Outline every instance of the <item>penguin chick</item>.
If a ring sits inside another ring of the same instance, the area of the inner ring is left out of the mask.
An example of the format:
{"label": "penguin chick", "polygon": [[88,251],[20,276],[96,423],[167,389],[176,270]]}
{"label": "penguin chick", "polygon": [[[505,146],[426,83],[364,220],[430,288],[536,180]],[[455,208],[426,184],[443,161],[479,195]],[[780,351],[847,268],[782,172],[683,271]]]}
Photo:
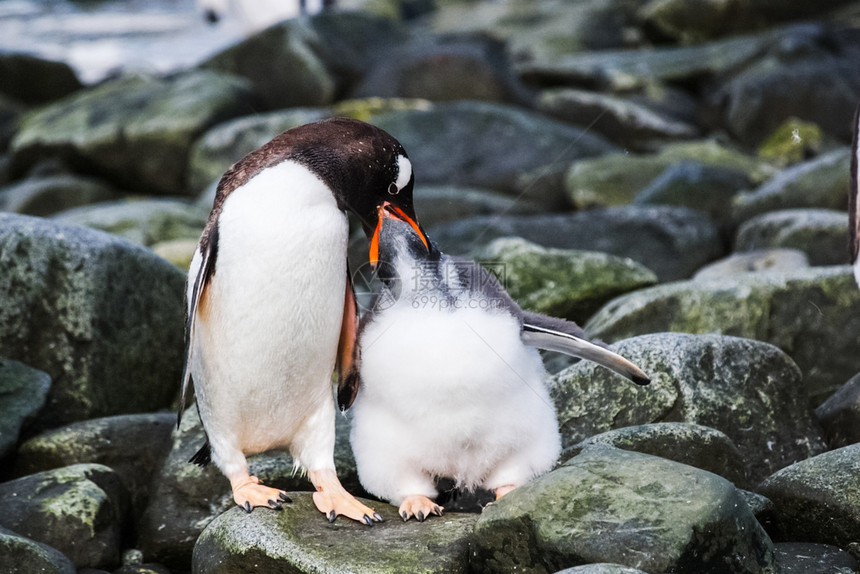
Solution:
{"label": "penguin chick", "polygon": [[285,132],[238,162],[220,179],[214,205],[189,270],[186,358],[179,414],[181,419],[188,382],[193,381],[200,416],[208,441],[191,462],[204,463],[210,458],[230,481],[235,502],[249,512],[258,505],[279,509],[287,499],[285,492],[264,486],[249,473],[245,456],[273,449],[289,450],[297,467],[306,471],[316,490],[313,502],[332,521],[341,514],[371,525],[382,517],[347,493],[336,476],[333,458],[336,412],[331,374],[337,365],[340,374],[349,371],[358,322],[357,307],[346,261],[348,228],[346,209],[358,214],[368,235],[375,229],[379,205],[389,200],[420,234],[412,206],[413,169],[401,145],[388,133],[362,122],[340,118],[307,125]]}
{"label": "penguin chick", "polygon": [[363,317],[356,346],[357,359],[338,399],[342,408],[352,406],[351,441],[362,485],[371,493],[398,506],[404,521],[414,516],[421,522],[431,514],[441,515],[442,508],[434,502],[437,478],[452,478],[460,488],[481,487],[495,492],[497,498],[552,468],[560,454],[561,442],[555,410],[546,386],[547,375],[536,346],[595,361],[642,385],[651,382],[640,369],[615,353],[586,341],[575,323],[521,310],[492,274],[474,262],[444,255],[406,222],[394,208],[382,206],[371,250],[371,262],[377,254],[382,285],[371,310]]}

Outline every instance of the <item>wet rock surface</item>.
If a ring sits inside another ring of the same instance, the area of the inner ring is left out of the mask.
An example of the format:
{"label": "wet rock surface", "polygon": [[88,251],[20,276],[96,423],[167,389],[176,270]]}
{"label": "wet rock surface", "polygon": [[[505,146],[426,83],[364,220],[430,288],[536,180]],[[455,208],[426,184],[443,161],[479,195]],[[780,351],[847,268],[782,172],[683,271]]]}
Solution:
{"label": "wet rock surface", "polygon": [[[772,543],[731,483],[713,474],[657,457],[605,447],[589,447],[558,469],[513,492],[485,510],[475,527],[475,548],[481,572],[513,572],[525,569],[536,572],[554,572],[561,568],[591,562],[613,562],[650,572],[679,571],[716,572],[760,572],[774,569],[775,554]],[[706,531],[711,534],[707,543],[698,533]]]}

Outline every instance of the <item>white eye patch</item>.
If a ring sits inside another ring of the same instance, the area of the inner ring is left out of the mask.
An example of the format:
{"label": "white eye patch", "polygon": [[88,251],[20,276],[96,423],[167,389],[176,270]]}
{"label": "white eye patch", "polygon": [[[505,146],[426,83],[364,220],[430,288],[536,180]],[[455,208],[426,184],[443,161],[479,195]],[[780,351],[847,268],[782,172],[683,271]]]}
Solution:
{"label": "white eye patch", "polygon": [[409,182],[412,176],[412,168],[410,160],[401,154],[397,159],[398,167],[398,175],[395,184],[398,191],[402,190]]}

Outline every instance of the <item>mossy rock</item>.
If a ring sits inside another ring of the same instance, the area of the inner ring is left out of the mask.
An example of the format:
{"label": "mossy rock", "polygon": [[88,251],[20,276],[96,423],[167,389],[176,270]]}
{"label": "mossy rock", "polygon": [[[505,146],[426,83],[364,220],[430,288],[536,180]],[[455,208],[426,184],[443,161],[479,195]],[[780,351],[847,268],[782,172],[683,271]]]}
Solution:
{"label": "mossy rock", "polygon": [[762,482],[757,491],[774,501],[777,526],[780,539],[816,542],[844,547],[860,538],[860,444],[854,444],[798,462],[777,472]]}
{"label": "mossy rock", "polygon": [[788,209],[765,213],[754,217],[744,222],[738,229],[735,241],[735,249],[740,252],[774,248],[784,248],[802,250],[807,256],[810,264],[820,266],[844,264],[848,262],[848,253],[846,248],[846,228],[848,216],[845,212],[821,209]]}
{"label": "mossy rock", "polygon": [[747,484],[744,457],[731,439],[721,431],[705,426],[691,423],[667,422],[650,424],[624,427],[605,432],[588,438],[564,451],[562,455],[562,460],[575,456],[584,449],[594,445],[603,445],[657,456],[699,468],[722,476],[741,488]]}
{"label": "mossy rock", "polygon": [[802,208],[814,208],[847,211],[847,196],[846,191],[849,187],[851,154],[847,148],[842,148],[819,157],[784,169],[765,183],[752,191],[735,196],[732,203],[732,218],[738,223],[745,221],[757,215],[778,210]]}
{"label": "mossy rock", "polygon": [[473,566],[476,572],[519,572],[550,573],[566,567],[595,562],[606,562],[635,567],[648,572],[752,573],[775,572],[773,545],[732,484],[714,474],[653,456],[606,447],[590,447],[557,469],[515,490],[484,510],[475,528]]}
{"label": "mossy rock", "polygon": [[29,574],[35,572],[42,574],[76,574],[77,570],[72,562],[64,555],[54,548],[19,535],[4,528],[0,528],[0,570],[7,574]]}
{"label": "mossy rock", "polygon": [[249,111],[252,96],[247,82],[234,76],[207,71],[193,71],[165,78],[137,76],[124,78],[84,90],[27,115],[11,145],[19,171],[46,157],[60,157],[87,171],[95,171],[124,188],[144,193],[181,194],[185,191],[188,154],[193,141],[214,124]]}
{"label": "mossy rock", "polygon": [[159,199],[125,200],[103,203],[81,207],[62,212],[54,216],[55,220],[84,226],[117,235],[139,245],[150,246],[163,241],[187,239],[199,240],[207,219],[207,213],[186,201],[165,198]]}
{"label": "mossy rock", "polygon": [[620,294],[656,284],[657,278],[655,274],[642,265],[630,259],[597,252],[545,248],[518,238],[499,238],[474,255],[495,272],[513,298],[526,309],[582,323],[605,303]]}
{"label": "mossy rock", "polygon": [[368,574],[469,573],[469,537],[477,516],[467,514],[447,514],[441,517],[432,517],[423,523],[412,521],[405,523],[397,516],[396,508],[380,502],[362,501],[378,511],[386,520],[371,527],[342,517],[330,524],[315,507],[310,493],[289,493],[294,501],[279,512],[259,508],[249,514],[236,507],[225,513],[211,523],[201,535],[194,549],[193,572],[197,574],[214,574],[234,572],[250,563],[255,565],[255,572],[340,574],[346,572],[364,572]]}
{"label": "mossy rock", "polygon": [[686,333],[717,333],[766,341],[779,347],[796,362],[804,377],[803,384],[812,406],[819,404],[860,369],[860,358],[855,351],[860,345],[860,296],[850,266],[814,267],[785,272],[769,271],[737,274],[721,278],[677,282],[640,290],[617,298],[598,311],[585,327],[590,336],[612,341],[641,334],[670,331]]}
{"label": "mossy rock", "polygon": [[169,451],[171,432],[175,423],[175,417],[171,413],[122,415],[89,420],[51,430],[31,438],[21,444],[16,456],[14,471],[17,476],[21,476],[80,463],[95,463],[109,467],[117,473],[131,496],[132,506],[136,516],[140,516],[148,501],[151,478]]}
{"label": "mossy rock", "polygon": [[774,168],[758,159],[721,145],[712,140],[667,144],[658,153],[646,155],[620,154],[611,154],[595,159],[580,160],[572,165],[567,175],[566,186],[573,205],[580,208],[599,206],[624,205],[633,201],[635,196],[668,168],[680,162],[692,162],[706,168],[727,170],[735,174],[743,174],[751,183],[761,183],[774,173]]}
{"label": "mossy rock", "polygon": [[722,255],[723,245],[716,225],[706,214],[687,208],[671,206],[623,206],[560,214],[480,216],[434,226],[428,231],[445,252],[456,254],[474,254],[495,239],[502,237],[519,237],[547,248],[572,249],[596,251],[634,260],[654,272],[660,281],[669,281],[689,276],[705,263]]}
{"label": "mossy rock", "polygon": [[27,476],[0,484],[0,525],[33,540],[49,545],[69,557],[76,567],[111,568],[119,565],[121,542],[124,535],[128,495],[117,474],[105,466],[94,464],[79,464]]}
{"label": "mossy rock", "polygon": [[118,193],[105,183],[96,179],[81,176],[60,174],[44,177],[27,178],[6,187],[0,188],[0,210],[28,215],[47,216],[72,208],[115,199]]}
{"label": "mossy rock", "polygon": [[624,427],[659,422],[687,422],[712,428],[724,433],[735,443],[743,457],[749,484],[755,484],[769,474],[791,463],[824,452],[825,446],[820,428],[811,415],[802,389],[800,371],[787,355],[772,345],[754,340],[715,335],[695,335],[679,333],[657,333],[616,342],[611,348],[640,367],[651,379],[651,384],[643,387],[634,385],[606,368],[583,361],[555,375],[550,382],[551,395],[555,403],[564,446],[569,447],[596,434]]}
{"label": "mossy rock", "polygon": [[46,373],[29,367],[17,361],[0,358],[0,460],[13,452],[19,438],[20,431],[44,406],[51,384],[51,377]]}
{"label": "mossy rock", "polygon": [[758,156],[767,161],[784,166],[798,163],[819,152],[823,142],[823,133],[820,127],[814,123],[805,121],[792,117],[787,120],[764,141],[758,149]]}
{"label": "mossy rock", "polygon": [[0,300],[0,348],[5,355],[47,372],[53,380],[45,408],[40,411],[37,427],[44,429],[96,417],[133,412],[151,412],[171,405],[182,368],[185,274],[148,250],[102,232],[49,220],[10,214],[0,214]]}

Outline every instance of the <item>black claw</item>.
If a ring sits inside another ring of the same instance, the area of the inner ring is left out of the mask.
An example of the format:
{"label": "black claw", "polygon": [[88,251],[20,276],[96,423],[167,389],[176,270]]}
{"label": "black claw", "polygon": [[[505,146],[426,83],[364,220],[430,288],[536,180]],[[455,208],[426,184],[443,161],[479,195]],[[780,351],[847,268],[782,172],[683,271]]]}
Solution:
{"label": "black claw", "polygon": [[280,501],[287,503],[292,503],[292,499],[284,493],[280,491],[279,496]]}
{"label": "black claw", "polygon": [[419,510],[416,515],[416,517],[419,522],[423,522],[425,520],[425,516],[423,512]]}
{"label": "black claw", "polygon": [[268,506],[274,510],[282,510],[282,505],[280,502],[273,500],[268,500]]}
{"label": "black claw", "polygon": [[400,513],[400,515],[404,522],[408,521],[409,517],[409,514],[405,511],[404,511]]}
{"label": "black claw", "polygon": [[380,522],[384,522],[384,520],[382,516],[378,513],[374,513],[373,518],[375,521]]}
{"label": "black claw", "polygon": [[334,510],[331,510],[327,517],[329,522],[332,523],[335,521],[337,516]]}
{"label": "black claw", "polygon": [[442,509],[440,506],[436,505],[433,509],[434,514],[441,517],[442,515]]}
{"label": "black claw", "polygon": [[250,505],[249,501],[246,501],[243,507],[243,508],[246,512],[247,513],[251,513],[252,509],[251,505]]}
{"label": "black claw", "polygon": [[373,527],[373,521],[370,516],[369,517],[366,513],[363,517],[364,522],[369,526]]}

